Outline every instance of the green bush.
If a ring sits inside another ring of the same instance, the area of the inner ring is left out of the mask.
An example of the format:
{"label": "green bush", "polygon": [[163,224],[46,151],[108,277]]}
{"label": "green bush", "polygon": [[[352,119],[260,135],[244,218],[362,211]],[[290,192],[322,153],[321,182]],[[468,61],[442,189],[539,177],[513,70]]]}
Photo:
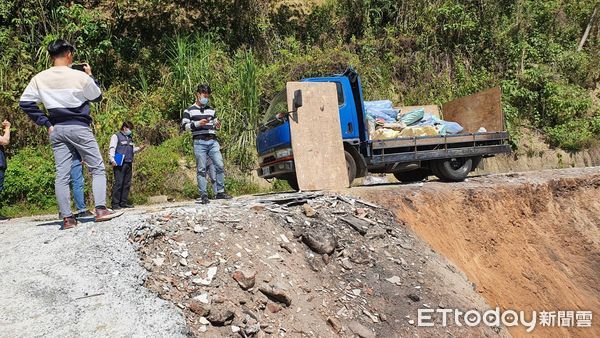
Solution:
{"label": "green bush", "polygon": [[54,180],[55,176],[54,161],[53,155],[49,146],[35,148],[29,147],[20,150],[8,160],[8,167],[5,173],[4,189],[0,194],[0,200],[3,206],[8,206],[20,202],[27,202],[31,209],[40,208],[48,208],[56,205],[54,190]]}

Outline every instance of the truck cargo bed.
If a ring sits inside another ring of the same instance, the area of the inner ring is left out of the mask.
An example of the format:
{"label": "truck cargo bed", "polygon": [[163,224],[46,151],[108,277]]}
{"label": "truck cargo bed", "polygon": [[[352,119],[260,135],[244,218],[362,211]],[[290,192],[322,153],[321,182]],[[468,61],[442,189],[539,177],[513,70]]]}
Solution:
{"label": "truck cargo bed", "polygon": [[510,147],[507,143],[508,139],[508,133],[504,131],[499,132],[467,133],[452,135],[445,135],[414,137],[384,140],[379,140],[371,141],[371,147],[373,155],[370,164],[383,164],[397,162],[406,162],[470,156],[479,156],[510,152]]}

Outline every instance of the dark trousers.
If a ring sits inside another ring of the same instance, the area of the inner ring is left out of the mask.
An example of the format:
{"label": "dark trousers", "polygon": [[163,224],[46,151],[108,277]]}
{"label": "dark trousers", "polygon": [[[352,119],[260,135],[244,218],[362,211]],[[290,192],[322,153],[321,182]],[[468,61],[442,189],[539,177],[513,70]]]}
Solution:
{"label": "dark trousers", "polygon": [[123,206],[127,205],[128,201],[128,197],[131,185],[132,175],[132,162],[124,162],[122,166],[117,166],[113,167],[114,177],[114,182],[112,192],[112,207]]}
{"label": "dark trousers", "polygon": [[4,189],[4,185],[5,171],[7,169],[3,168],[0,168],[0,192]]}

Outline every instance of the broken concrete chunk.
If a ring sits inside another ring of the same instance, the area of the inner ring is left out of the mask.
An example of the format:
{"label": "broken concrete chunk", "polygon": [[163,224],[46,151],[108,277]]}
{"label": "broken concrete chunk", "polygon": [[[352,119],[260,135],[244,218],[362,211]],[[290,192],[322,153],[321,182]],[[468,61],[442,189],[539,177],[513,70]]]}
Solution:
{"label": "broken concrete chunk", "polygon": [[208,269],[207,276],[207,277],[203,279],[199,278],[193,280],[192,282],[196,284],[199,284],[207,286],[210,285],[217,271],[217,267],[211,267]]}
{"label": "broken concrete chunk", "polygon": [[233,274],[232,276],[234,280],[238,283],[243,290],[247,290],[253,287],[254,287],[255,283],[256,271],[252,270],[236,270]]}
{"label": "broken concrete chunk", "polygon": [[306,203],[302,206],[304,214],[308,217],[313,217],[317,214],[316,213],[315,209],[310,206],[310,205]]}
{"label": "broken concrete chunk", "polygon": [[337,240],[331,232],[319,230],[309,230],[302,234],[302,241],[313,251],[319,254],[331,254],[335,249],[337,245]]}
{"label": "broken concrete chunk", "polygon": [[203,303],[195,299],[191,299],[187,304],[187,307],[194,313],[202,317],[203,317],[207,316],[210,312],[210,308],[207,304],[203,304]]}
{"label": "broken concrete chunk", "polygon": [[363,220],[359,219],[355,217],[341,217],[340,219],[345,222],[351,227],[362,235],[364,236],[369,228],[369,223]]}
{"label": "broken concrete chunk", "polygon": [[398,276],[395,276],[388,278],[385,280],[393,284],[400,285],[401,285],[401,278]]}
{"label": "broken concrete chunk", "polygon": [[336,333],[338,333],[342,330],[342,326],[341,322],[337,319],[333,317],[328,317],[327,320],[327,322],[332,328]]}
{"label": "broken concrete chunk", "polygon": [[212,308],[207,318],[210,323],[215,326],[223,326],[231,324],[234,318],[234,312],[231,311],[222,306],[216,308]]}
{"label": "broken concrete chunk", "polygon": [[375,333],[363,325],[357,322],[357,321],[353,321],[348,324],[348,328],[355,334],[362,338],[374,338],[376,337]]}
{"label": "broken concrete chunk", "polygon": [[273,301],[283,304],[290,307],[292,301],[291,297],[287,294],[287,287],[281,284],[277,284],[271,285],[267,284],[263,284],[258,288],[263,294]]}

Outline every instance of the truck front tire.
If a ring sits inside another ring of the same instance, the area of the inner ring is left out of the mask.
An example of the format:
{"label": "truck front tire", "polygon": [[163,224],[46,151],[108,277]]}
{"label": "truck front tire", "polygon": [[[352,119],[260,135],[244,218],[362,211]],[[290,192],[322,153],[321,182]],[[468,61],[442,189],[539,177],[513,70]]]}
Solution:
{"label": "truck front tire", "polygon": [[454,158],[450,159],[441,160],[437,161],[432,164],[432,171],[440,180],[450,182],[460,182],[464,181],[473,168],[473,160],[470,158]]}
{"label": "truck front tire", "polygon": [[351,186],[353,182],[356,177],[357,170],[357,166],[354,159],[351,154],[347,151],[345,151],[345,157],[347,168],[349,180],[349,186]]}

